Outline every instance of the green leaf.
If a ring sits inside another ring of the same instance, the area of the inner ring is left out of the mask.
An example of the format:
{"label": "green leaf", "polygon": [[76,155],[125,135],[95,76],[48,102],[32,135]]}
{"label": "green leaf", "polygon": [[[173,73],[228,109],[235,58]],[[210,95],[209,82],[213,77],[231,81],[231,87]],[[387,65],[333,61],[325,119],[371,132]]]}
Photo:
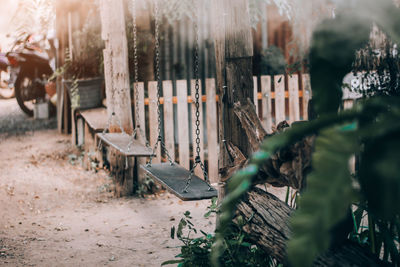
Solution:
{"label": "green leaf", "polygon": [[354,135],[336,128],[323,130],[316,139],[315,150],[312,159],[313,170],[307,178],[308,182],[307,187],[299,202],[299,208],[292,218],[291,223],[293,232],[293,236],[288,245],[288,254],[291,264],[296,267],[310,266],[315,257],[324,252],[329,247],[331,229],[344,218],[352,202],[353,194],[350,173],[348,167],[348,161],[350,157],[356,149],[357,140]]}
{"label": "green leaf", "polygon": [[178,225],[177,233],[176,234],[178,238],[181,238],[182,237],[183,229],[186,225],[186,221],[183,219],[181,219],[179,224]]}
{"label": "green leaf", "polygon": [[175,235],[175,226],[172,226],[171,228],[171,232],[170,233],[171,239],[174,239]]}
{"label": "green leaf", "polygon": [[313,35],[310,51],[310,66],[311,86],[313,93],[313,101],[317,114],[336,113],[341,103],[342,97],[342,91],[341,87],[344,76],[351,71],[351,67],[355,57],[355,51],[363,46],[369,39],[369,35],[372,24],[371,19],[351,13],[347,12],[345,13],[338,13],[335,19],[326,20],[318,26]]}
{"label": "green leaf", "polygon": [[161,262],[161,266],[173,264],[181,263],[185,260],[181,259],[178,259],[180,260],[169,260],[162,263]]}
{"label": "green leaf", "polygon": [[205,216],[203,217],[207,218],[211,215],[212,211],[209,211],[203,215]]}
{"label": "green leaf", "polygon": [[242,241],[241,246],[247,247],[251,247],[253,245],[247,242],[243,242]]}
{"label": "green leaf", "polygon": [[366,142],[365,147],[360,166],[360,183],[362,191],[368,201],[369,209],[381,218],[390,220],[400,213],[400,189],[400,176],[399,172],[400,160],[399,154],[400,148],[400,142],[398,138],[400,131],[383,137]]}

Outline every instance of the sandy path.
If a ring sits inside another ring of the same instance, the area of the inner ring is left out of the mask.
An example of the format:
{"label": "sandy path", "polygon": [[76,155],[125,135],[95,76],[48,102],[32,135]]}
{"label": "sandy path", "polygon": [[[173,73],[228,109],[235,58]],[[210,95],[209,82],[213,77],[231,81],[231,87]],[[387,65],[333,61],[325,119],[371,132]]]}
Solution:
{"label": "sandy path", "polygon": [[60,135],[54,130],[43,130],[27,135],[13,136],[0,140],[0,266],[160,266],[161,262],[171,259],[180,251],[176,247],[180,241],[170,240],[170,227],[177,224],[184,211],[190,210],[194,217],[194,222],[197,227],[206,231],[212,231],[215,218],[208,219],[202,218],[210,201],[183,202],[168,194],[145,199],[133,198],[114,199],[108,191],[113,182],[104,171],[96,173],[83,170],[78,164],[72,166],[69,162],[69,155],[78,153],[69,143],[69,136]]}

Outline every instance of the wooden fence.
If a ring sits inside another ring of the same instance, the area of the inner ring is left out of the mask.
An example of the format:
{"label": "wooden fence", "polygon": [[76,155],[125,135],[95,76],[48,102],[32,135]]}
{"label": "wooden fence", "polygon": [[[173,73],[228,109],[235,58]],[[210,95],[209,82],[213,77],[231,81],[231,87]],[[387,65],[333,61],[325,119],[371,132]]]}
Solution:
{"label": "wooden fence", "polygon": [[[300,76],[296,75],[288,76],[283,75],[254,77],[254,101],[258,115],[262,122],[267,132],[271,132],[275,124],[287,119],[288,123],[307,119],[307,108],[311,93],[308,75],[304,74]],[[193,123],[195,114],[194,95],[195,81],[193,80],[189,83],[185,80],[179,80],[175,82],[163,80],[161,104],[162,129],[165,144],[170,156],[186,168],[190,168],[193,157],[193,141],[195,137]],[[219,97],[216,93],[215,79],[205,79],[204,94],[200,96],[203,104],[200,108],[201,119],[200,124],[201,134],[201,158],[205,160],[211,182],[217,182],[218,174],[218,152],[219,148],[218,131],[218,118],[216,101]],[[153,147],[158,136],[157,93],[157,83],[153,81],[147,84],[148,98],[144,94],[144,83],[138,83],[140,124],[145,127],[146,136]],[[160,162],[163,156],[159,147],[154,162]],[[202,177],[201,170],[195,170],[198,176]]]}

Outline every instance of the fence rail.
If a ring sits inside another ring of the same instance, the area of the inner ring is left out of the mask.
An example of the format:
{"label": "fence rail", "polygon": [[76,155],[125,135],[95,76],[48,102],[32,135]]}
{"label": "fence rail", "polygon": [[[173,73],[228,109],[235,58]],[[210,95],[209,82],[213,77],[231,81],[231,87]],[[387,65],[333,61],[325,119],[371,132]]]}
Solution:
{"label": "fence rail", "polygon": [[[254,77],[254,101],[257,113],[266,131],[271,132],[276,123],[286,120],[290,123],[300,120],[308,120],[307,112],[308,102],[311,97],[310,81],[308,74],[287,76],[282,75]],[[185,80],[175,81],[162,81],[161,113],[162,129],[165,144],[170,156],[186,168],[190,168],[191,163],[193,163],[193,147],[195,135],[193,124],[195,113],[194,94],[195,84],[194,80],[189,83]],[[200,156],[205,160],[211,182],[217,182],[218,176],[218,118],[216,102],[220,96],[216,94],[216,84],[214,79],[206,79],[204,89],[205,95],[199,95],[203,103],[200,107],[200,128],[202,132],[202,136],[200,145],[201,149]],[[148,97],[144,97],[144,83],[138,83],[139,93],[138,105],[141,128],[145,127],[146,136],[152,146],[157,142],[158,132],[157,93],[157,82],[152,81],[147,84]],[[159,148],[154,162],[159,162],[163,159]],[[202,171],[196,170],[198,176],[202,177]]]}

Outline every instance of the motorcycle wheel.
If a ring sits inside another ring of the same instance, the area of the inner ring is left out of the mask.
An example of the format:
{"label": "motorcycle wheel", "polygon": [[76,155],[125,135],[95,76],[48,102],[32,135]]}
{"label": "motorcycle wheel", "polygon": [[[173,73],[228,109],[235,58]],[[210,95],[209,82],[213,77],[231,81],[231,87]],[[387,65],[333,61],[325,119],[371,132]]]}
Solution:
{"label": "motorcycle wheel", "polygon": [[33,78],[29,75],[23,74],[21,73],[18,77],[15,83],[15,96],[18,104],[24,113],[31,117],[33,116],[33,111],[34,107],[33,102],[32,100],[25,100],[27,95],[29,95],[29,91],[34,90]]}
{"label": "motorcycle wheel", "polygon": [[[33,79],[30,75],[20,74],[15,83],[15,96],[18,104],[24,113],[31,117],[35,114],[33,110],[34,108],[33,100],[28,97],[31,90],[40,90],[39,95],[47,96],[44,85],[39,88],[34,88]],[[56,108],[50,101],[49,108],[49,117],[53,116],[56,112]]]}

